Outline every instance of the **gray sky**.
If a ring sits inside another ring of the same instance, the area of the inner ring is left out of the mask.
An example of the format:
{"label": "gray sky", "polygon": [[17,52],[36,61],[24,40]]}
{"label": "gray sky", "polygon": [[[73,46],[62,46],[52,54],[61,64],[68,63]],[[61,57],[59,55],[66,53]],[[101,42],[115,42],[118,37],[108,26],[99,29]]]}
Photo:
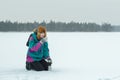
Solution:
{"label": "gray sky", "polygon": [[106,22],[113,24],[119,24],[120,26],[120,0],[0,0],[0,21],[3,20],[9,20],[14,21],[25,22],[30,21],[28,22],[38,21],[40,22],[44,20],[48,22],[51,20],[65,22],[75,21],[76,22],[95,22],[100,24]]}

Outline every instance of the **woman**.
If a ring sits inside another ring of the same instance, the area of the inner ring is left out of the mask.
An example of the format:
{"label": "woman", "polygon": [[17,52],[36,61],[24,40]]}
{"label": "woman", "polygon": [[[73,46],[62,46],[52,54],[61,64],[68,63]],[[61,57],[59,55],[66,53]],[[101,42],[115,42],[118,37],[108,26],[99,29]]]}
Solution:
{"label": "woman", "polygon": [[28,45],[26,46],[30,47],[28,49],[26,60],[26,69],[29,70],[37,70],[35,71],[49,70],[49,66],[51,66],[52,62],[52,61],[49,54],[48,43],[47,41],[46,28],[42,26],[39,26],[35,31],[34,29],[34,33],[31,34],[28,41]]}

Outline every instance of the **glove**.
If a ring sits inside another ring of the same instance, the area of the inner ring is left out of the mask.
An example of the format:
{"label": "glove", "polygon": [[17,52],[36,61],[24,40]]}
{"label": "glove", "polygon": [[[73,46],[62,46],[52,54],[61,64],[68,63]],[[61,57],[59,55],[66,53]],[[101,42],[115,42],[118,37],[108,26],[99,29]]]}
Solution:
{"label": "glove", "polygon": [[43,37],[40,41],[41,44],[45,43],[45,41],[46,43],[48,38],[46,36],[44,39]]}
{"label": "glove", "polygon": [[52,62],[51,58],[48,58],[44,60],[48,63],[48,66],[51,66]]}

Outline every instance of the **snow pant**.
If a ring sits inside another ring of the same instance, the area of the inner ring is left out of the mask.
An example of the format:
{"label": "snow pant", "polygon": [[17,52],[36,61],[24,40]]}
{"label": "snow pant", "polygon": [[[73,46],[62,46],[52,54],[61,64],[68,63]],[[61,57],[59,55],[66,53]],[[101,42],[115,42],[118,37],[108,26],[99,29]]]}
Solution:
{"label": "snow pant", "polygon": [[48,66],[51,66],[43,59],[40,61],[28,62],[26,62],[26,69],[29,70],[41,71],[46,70],[44,71],[48,71]]}

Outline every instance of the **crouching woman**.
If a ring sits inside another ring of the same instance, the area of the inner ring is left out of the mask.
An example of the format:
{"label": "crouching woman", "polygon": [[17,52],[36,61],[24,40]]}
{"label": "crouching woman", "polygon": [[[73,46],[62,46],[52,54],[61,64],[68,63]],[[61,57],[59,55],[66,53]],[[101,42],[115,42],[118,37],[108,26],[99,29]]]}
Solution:
{"label": "crouching woman", "polygon": [[28,40],[28,50],[26,60],[26,69],[28,70],[43,71],[43,70],[48,71],[50,69],[52,62],[51,58],[50,58],[48,45],[46,33],[46,28],[42,26],[39,26],[30,36]]}

